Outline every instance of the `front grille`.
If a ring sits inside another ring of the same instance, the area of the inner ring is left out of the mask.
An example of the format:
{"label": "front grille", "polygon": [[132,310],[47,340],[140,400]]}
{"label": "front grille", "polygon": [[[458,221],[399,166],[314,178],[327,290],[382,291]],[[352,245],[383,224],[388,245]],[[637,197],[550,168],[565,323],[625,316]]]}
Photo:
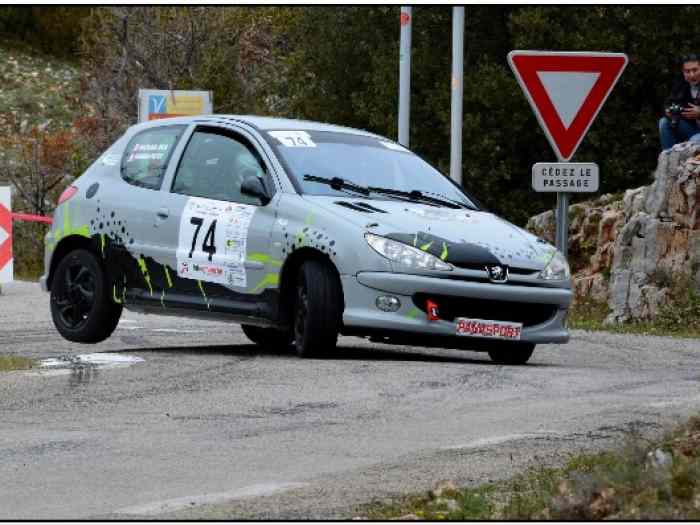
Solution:
{"label": "front grille", "polygon": [[429,299],[438,304],[438,314],[441,319],[448,321],[453,321],[457,318],[462,317],[468,318],[522,323],[526,327],[543,323],[554,317],[558,308],[556,305],[514,302],[452,296],[418,293],[413,296],[413,303],[421,310],[426,312],[426,301]]}
{"label": "front grille", "polygon": [[[454,266],[459,268],[484,272],[484,278],[487,280],[485,265],[481,263],[477,264],[471,263],[454,262],[447,260]],[[520,275],[529,276],[536,275],[540,271],[531,269],[508,266],[508,270],[509,274],[514,275]]]}

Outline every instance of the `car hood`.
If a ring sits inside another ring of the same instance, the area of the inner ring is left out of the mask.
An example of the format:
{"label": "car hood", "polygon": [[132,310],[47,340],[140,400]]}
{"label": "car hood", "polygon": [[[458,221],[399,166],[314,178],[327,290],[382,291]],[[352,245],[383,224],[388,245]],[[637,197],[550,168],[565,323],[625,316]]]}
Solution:
{"label": "car hood", "polygon": [[553,246],[528,232],[491,213],[464,209],[453,209],[397,200],[384,200],[305,195],[304,198],[335,215],[339,215],[366,231],[415,246],[459,267],[468,268],[482,268],[487,264],[499,264],[526,270],[541,270],[551,258],[555,250]]}

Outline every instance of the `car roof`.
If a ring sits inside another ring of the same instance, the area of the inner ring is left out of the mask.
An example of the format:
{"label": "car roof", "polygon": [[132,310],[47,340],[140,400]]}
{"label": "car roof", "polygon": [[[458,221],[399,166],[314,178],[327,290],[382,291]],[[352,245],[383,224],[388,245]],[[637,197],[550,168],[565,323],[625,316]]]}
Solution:
{"label": "car roof", "polygon": [[234,123],[238,122],[250,125],[260,130],[273,130],[326,131],[369,136],[385,139],[378,135],[364,130],[313,121],[293,119],[246,115],[213,114],[209,115],[200,115],[184,117],[176,117],[145,122],[133,126],[134,131],[154,127],[182,124],[199,123],[205,124],[209,123],[216,124]]}

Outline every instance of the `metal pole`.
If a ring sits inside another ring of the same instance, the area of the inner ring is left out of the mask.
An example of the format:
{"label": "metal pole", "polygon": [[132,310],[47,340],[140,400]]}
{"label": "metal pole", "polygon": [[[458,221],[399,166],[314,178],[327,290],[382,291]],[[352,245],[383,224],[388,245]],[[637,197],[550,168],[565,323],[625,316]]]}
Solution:
{"label": "metal pole", "polygon": [[568,261],[568,210],[569,194],[567,193],[558,192],[557,195],[556,230],[556,247]]}
{"label": "metal pole", "polygon": [[412,11],[411,7],[403,6],[401,9],[400,22],[401,26],[400,39],[400,68],[399,91],[399,111],[398,134],[398,142],[407,148],[409,147],[410,111],[410,85],[411,63],[411,41]]}
{"label": "metal pole", "polygon": [[462,180],[462,151],[463,73],[464,11],[464,7],[453,7],[453,14],[452,37],[453,42],[452,57],[451,115],[451,143],[450,166],[450,177],[461,186]]}

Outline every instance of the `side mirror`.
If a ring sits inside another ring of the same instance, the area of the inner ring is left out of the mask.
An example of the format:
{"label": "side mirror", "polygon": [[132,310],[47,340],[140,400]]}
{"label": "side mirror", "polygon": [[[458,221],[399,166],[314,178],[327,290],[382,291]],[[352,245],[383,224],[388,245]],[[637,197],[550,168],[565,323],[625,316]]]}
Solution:
{"label": "side mirror", "polygon": [[266,188],[262,179],[253,175],[247,175],[244,179],[241,185],[241,193],[245,195],[256,197],[260,199],[262,204],[265,205],[272,199]]}

